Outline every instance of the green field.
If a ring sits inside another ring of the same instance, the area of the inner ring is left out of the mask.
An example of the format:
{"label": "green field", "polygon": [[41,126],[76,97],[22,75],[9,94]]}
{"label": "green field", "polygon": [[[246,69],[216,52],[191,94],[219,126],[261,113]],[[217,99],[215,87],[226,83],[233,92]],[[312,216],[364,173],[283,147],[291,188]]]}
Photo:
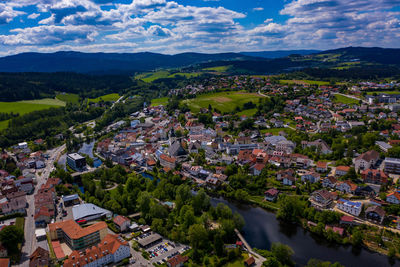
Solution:
{"label": "green field", "polygon": [[400,94],[400,91],[371,91],[366,93],[368,94],[366,95],[373,95],[375,93],[379,95],[380,94]]}
{"label": "green field", "polygon": [[256,104],[258,103],[258,99],[262,97],[255,93],[237,92],[219,92],[217,93],[208,94],[200,95],[193,99],[184,100],[183,103],[187,103],[192,112],[199,112],[201,108],[206,108],[210,105],[215,108],[222,112],[232,112],[237,106],[242,107],[244,103],[251,101]]}
{"label": "green field", "polygon": [[290,129],[291,128],[272,128],[270,129],[264,129],[260,130],[260,132],[261,134],[270,133],[274,135],[278,135],[279,133],[279,132],[283,131],[287,133],[294,130]]}
{"label": "green field", "polygon": [[65,106],[65,102],[63,102],[57,99],[52,99],[46,98],[48,99],[32,100],[27,101],[9,102],[0,102],[0,112],[7,113],[18,113],[21,115],[32,112],[33,111],[46,109],[50,108],[55,107]]}
{"label": "green field", "polygon": [[161,97],[163,98],[152,99],[151,104],[151,106],[167,105],[168,101],[168,97]]}
{"label": "green field", "polygon": [[197,77],[203,73],[201,72],[195,72],[191,73],[179,72],[173,73],[169,71],[163,70],[160,71],[143,73],[135,76],[135,79],[139,79],[145,82],[150,83],[158,79],[167,78],[175,78],[178,76],[183,76],[187,78]]}
{"label": "green field", "polygon": [[104,101],[117,101],[120,97],[120,95],[116,93],[111,94],[103,95],[103,96],[92,99],[89,99],[89,102],[93,102],[95,103],[99,102],[103,100]]}
{"label": "green field", "polygon": [[207,71],[221,72],[225,72],[232,67],[232,65],[228,65],[226,66],[220,66],[205,68],[202,70]]}
{"label": "green field", "polygon": [[301,84],[318,85],[318,86],[325,85],[329,85],[329,82],[325,81],[307,80],[280,80],[280,83],[283,84]]}
{"label": "green field", "polygon": [[338,103],[349,104],[359,104],[359,101],[355,99],[340,95],[335,95],[335,97],[334,102]]}
{"label": "green field", "polygon": [[55,97],[58,99],[64,102],[69,103],[78,104],[79,102],[79,96],[76,94],[59,94]]}
{"label": "green field", "polygon": [[8,126],[8,124],[9,120],[3,120],[5,121],[0,121],[0,131],[7,128]]}

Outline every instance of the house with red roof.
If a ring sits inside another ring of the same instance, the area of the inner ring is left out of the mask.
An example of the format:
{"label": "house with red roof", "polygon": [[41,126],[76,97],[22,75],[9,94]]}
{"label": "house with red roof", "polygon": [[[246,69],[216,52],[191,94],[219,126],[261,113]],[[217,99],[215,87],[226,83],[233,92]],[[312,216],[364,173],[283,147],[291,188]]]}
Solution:
{"label": "house with red roof", "polygon": [[395,204],[400,204],[400,193],[396,191],[394,192],[393,192],[387,195],[386,200],[388,203]]}
{"label": "house with red roof", "polygon": [[121,215],[117,215],[119,216],[114,217],[113,221],[115,226],[117,227],[119,231],[123,232],[128,230],[130,226],[131,222],[130,221],[127,217]]}
{"label": "house with red roof", "polygon": [[270,189],[264,192],[265,198],[265,200],[273,202],[274,201],[277,199],[279,192],[277,189],[273,188]]}
{"label": "house with red roof", "polygon": [[383,170],[373,169],[367,169],[363,171],[362,170],[361,175],[365,183],[384,184],[386,184],[388,181],[388,177],[385,172],[381,171]]}

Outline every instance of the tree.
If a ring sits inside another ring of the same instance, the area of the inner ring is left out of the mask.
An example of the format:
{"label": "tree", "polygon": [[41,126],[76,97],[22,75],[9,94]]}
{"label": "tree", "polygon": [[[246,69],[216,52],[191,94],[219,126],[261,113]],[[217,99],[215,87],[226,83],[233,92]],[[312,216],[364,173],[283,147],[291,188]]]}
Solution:
{"label": "tree", "polygon": [[150,208],[150,202],[151,200],[150,195],[148,192],[144,191],[140,193],[137,201],[139,210],[142,212],[142,216],[144,216],[149,212]]}
{"label": "tree", "polygon": [[301,214],[304,208],[304,206],[297,197],[286,196],[282,196],[284,197],[279,201],[280,210],[279,208],[277,215],[277,218],[288,222],[297,222],[298,218]]}
{"label": "tree", "polygon": [[203,225],[197,224],[195,224],[189,227],[188,235],[190,243],[194,250],[201,249],[207,247],[207,232]]}
{"label": "tree", "polygon": [[278,261],[284,265],[292,266],[296,265],[295,264],[291,257],[294,253],[294,252],[289,246],[279,243],[273,243],[271,249],[272,254],[276,257]]}
{"label": "tree", "polygon": [[363,234],[361,230],[357,228],[356,227],[353,231],[352,236],[352,244],[355,246],[361,246],[363,241]]}
{"label": "tree", "polygon": [[24,240],[24,234],[23,230],[14,225],[10,225],[12,226],[6,226],[0,233],[0,240],[9,253],[14,253],[18,251],[18,244],[23,242]]}

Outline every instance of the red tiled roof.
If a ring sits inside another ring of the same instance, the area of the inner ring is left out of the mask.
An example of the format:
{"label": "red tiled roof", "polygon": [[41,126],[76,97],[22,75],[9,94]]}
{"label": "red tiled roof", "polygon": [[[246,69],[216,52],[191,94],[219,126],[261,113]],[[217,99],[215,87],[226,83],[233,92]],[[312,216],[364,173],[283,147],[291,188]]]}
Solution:
{"label": "red tiled roof", "polygon": [[113,219],[113,221],[114,223],[120,226],[124,223],[128,221],[131,221],[127,218],[123,216],[119,215],[117,216]]}

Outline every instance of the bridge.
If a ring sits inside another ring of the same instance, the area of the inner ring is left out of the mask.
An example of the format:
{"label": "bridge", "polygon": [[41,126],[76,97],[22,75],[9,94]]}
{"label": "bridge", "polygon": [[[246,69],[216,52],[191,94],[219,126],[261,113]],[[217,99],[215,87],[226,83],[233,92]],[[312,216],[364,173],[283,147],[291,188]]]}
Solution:
{"label": "bridge", "polygon": [[264,261],[266,261],[266,259],[257,253],[253,251],[251,247],[247,242],[246,240],[239,231],[235,228],[235,232],[238,237],[246,248],[250,255],[254,256],[255,262],[255,266],[260,267],[262,266]]}
{"label": "bridge", "polygon": [[76,177],[81,175],[93,172],[97,170],[97,168],[91,168],[91,169],[81,172],[76,172],[71,174],[72,177]]}

